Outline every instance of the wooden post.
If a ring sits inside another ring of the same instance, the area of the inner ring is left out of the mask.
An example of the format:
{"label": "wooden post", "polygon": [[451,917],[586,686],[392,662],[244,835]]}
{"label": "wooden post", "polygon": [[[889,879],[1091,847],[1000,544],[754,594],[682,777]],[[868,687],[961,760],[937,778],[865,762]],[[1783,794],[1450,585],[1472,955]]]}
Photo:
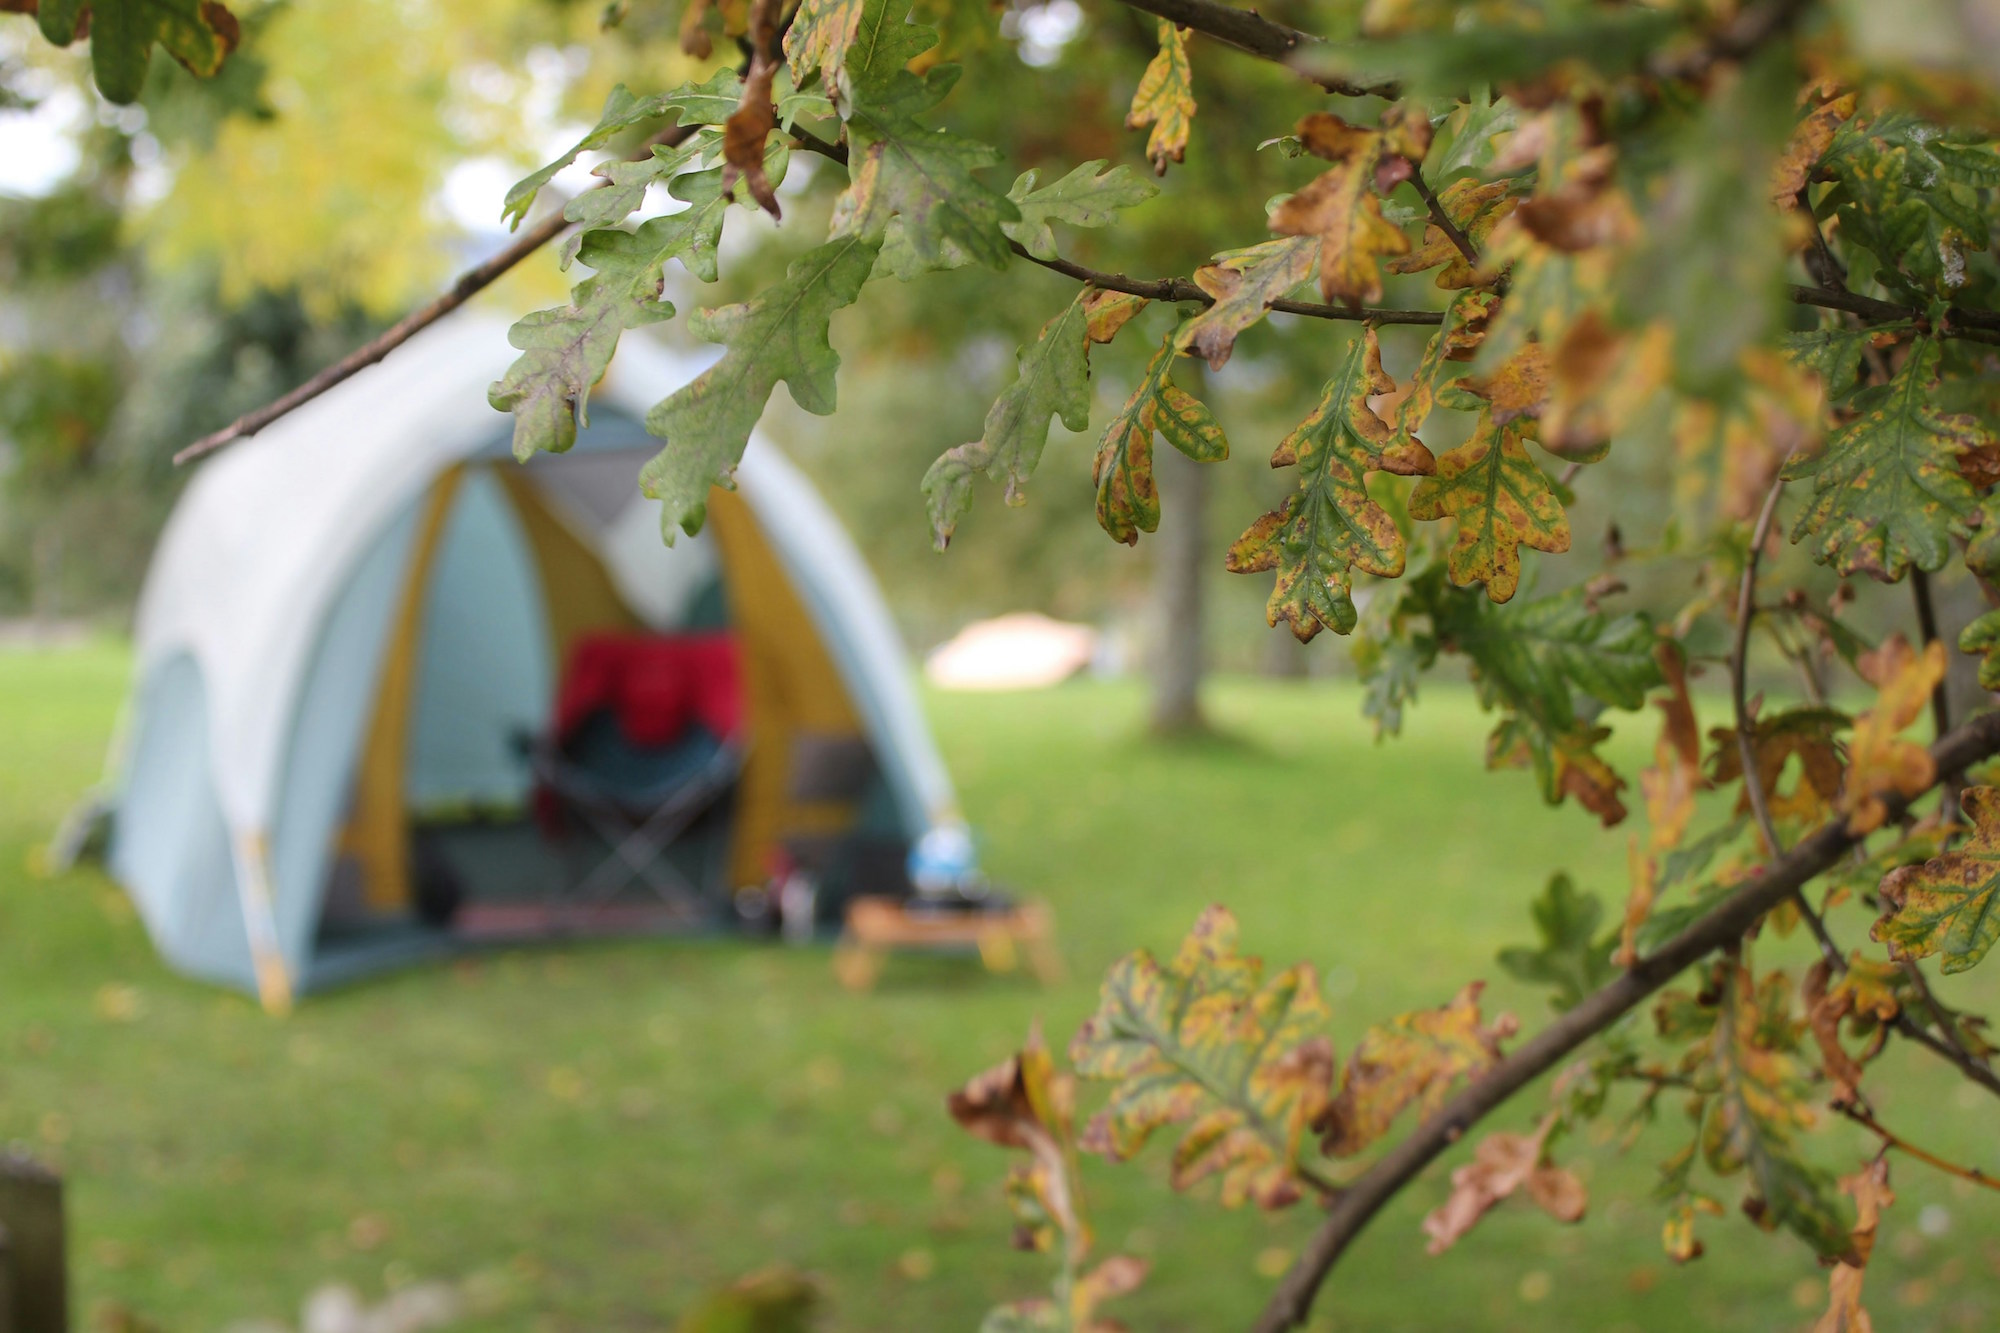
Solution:
{"label": "wooden post", "polygon": [[30,1159],[10,1152],[0,1154],[0,1333],[68,1333],[67,1280],[61,1177]]}

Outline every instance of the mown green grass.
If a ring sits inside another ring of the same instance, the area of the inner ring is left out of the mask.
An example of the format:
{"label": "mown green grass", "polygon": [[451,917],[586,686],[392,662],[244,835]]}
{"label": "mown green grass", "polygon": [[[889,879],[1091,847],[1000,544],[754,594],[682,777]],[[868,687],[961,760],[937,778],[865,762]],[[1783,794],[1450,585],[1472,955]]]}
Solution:
{"label": "mown green grass", "polygon": [[[1539,1023],[1545,1003],[1496,973],[1494,950],[1528,935],[1525,904],[1555,866],[1622,900],[1624,839],[1535,800],[1525,776],[1480,771],[1481,719],[1463,692],[1430,690],[1401,741],[1376,747],[1346,687],[1222,682],[1211,703],[1229,739],[1167,746],[1142,739],[1139,690],[1093,683],[1036,695],[931,699],[941,739],[996,875],[1055,904],[1070,980],[1050,990],[941,961],[897,961],[873,995],[848,996],[831,982],[826,951],[730,942],[658,941],[504,954],[399,975],[307,1002],[286,1021],[165,971],[119,892],[94,870],[41,879],[26,869],[57,815],[96,775],[125,683],[124,652],[107,647],[0,656],[0,1141],[19,1140],[63,1166],[71,1183],[78,1300],[85,1311],[121,1306],[175,1333],[292,1314],[307,1290],[339,1278],[375,1293],[412,1277],[479,1278],[497,1302],[477,1326],[539,1331],[666,1328],[697,1292],[775,1260],[821,1275],[837,1330],[971,1330],[989,1303],[1038,1288],[1042,1262],[1010,1251],[999,1186],[1006,1155],[955,1130],[940,1110],[944,1091],[1009,1051],[1038,1016],[1058,1044],[1092,1008],[1096,977],[1129,947],[1169,948],[1208,901],[1233,905],[1251,950],[1320,965],[1345,1044],[1369,1021],[1446,998],[1468,977],[1491,978],[1490,1002]],[[1382,1217],[1336,1273],[1319,1327],[1346,1330],[1773,1330],[1808,1326],[1822,1277],[1802,1247],[1731,1216],[1708,1223],[1709,1256],[1681,1271],[1660,1257],[1652,1166],[1683,1140],[1672,1114],[1627,1153],[1605,1141],[1572,1150],[1594,1194],[1591,1217],[1575,1229],[1508,1206],[1446,1257],[1427,1257],[1416,1224],[1446,1191],[1447,1161]],[[1152,1281],[1117,1311],[1138,1330],[1240,1329],[1271,1286],[1267,1271],[1312,1225],[1310,1209],[1264,1217],[1166,1193],[1162,1147],[1131,1166],[1086,1165],[1103,1245],[1152,1257]],[[1904,1162],[1871,1288],[1880,1329],[1978,1329],[2000,1324],[2000,1198]],[[2000,1166],[1992,1101],[1899,1053],[1875,1081],[1882,1116],[1937,1150]],[[1828,1164],[1851,1170],[1863,1148],[1859,1133],[1838,1125],[1819,1137]],[[1493,1122],[1519,1128],[1537,1115],[1539,1090]],[[1866,923],[1853,908],[1839,927],[1858,942]]]}

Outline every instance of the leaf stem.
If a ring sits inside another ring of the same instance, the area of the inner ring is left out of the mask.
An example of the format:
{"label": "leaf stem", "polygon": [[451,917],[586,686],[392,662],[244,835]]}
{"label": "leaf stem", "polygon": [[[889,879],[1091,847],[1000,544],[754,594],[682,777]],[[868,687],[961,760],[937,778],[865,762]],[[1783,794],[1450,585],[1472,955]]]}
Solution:
{"label": "leaf stem", "polygon": [[[556,208],[517,237],[508,247],[461,274],[450,288],[396,322],[374,338],[288,392],[175,452],[171,461],[178,466],[196,460],[235,441],[253,435],[371,365],[379,362],[415,335],[450,314],[572,225],[563,208]],[[678,124],[650,137],[629,160],[644,160],[656,145],[678,146],[703,127],[696,124]],[[604,177],[588,188],[595,189],[611,184]]]}
{"label": "leaf stem", "polygon": [[1914,1145],[1879,1123],[1866,1111],[1854,1105],[1841,1103],[1834,1107],[1843,1116],[1873,1133],[1881,1140],[1886,1148],[1895,1149],[1962,1180],[1994,1190],[2000,1190],[2000,1180],[1976,1168],[1958,1165]]}
{"label": "leaf stem", "polygon": [[[1431,1162],[1511,1096],[1712,951],[1736,940],[1761,916],[1836,863],[1858,841],[1840,818],[1825,824],[1682,931],[1674,939],[1554,1021],[1460,1093],[1352,1182],[1332,1207],[1253,1325],[1254,1333],[1282,1333],[1303,1323],[1327,1274],[1376,1214]],[[2000,751],[2000,711],[1972,718],[1931,749],[1938,773],[1953,774]],[[1890,819],[1898,818],[1908,809],[1910,798],[1890,796]],[[2000,1091],[1990,1069],[1967,1075]]]}

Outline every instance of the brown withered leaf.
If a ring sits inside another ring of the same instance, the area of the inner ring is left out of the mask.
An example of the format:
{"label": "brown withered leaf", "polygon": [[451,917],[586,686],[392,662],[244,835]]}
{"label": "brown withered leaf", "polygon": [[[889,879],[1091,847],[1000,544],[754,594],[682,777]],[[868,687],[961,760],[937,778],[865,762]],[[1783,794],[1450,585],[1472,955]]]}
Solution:
{"label": "brown withered leaf", "polygon": [[1901,734],[1928,708],[1932,692],[1942,681],[1948,663],[1942,642],[1932,641],[1919,655],[1899,633],[1856,661],[1861,675],[1879,690],[1876,705],[1856,718],[1849,744],[1849,765],[1839,803],[1851,833],[1862,834],[1881,827],[1888,813],[1882,796],[1894,792],[1910,798],[1921,793],[1935,780],[1935,764],[1925,746],[1901,739]]}
{"label": "brown withered leaf", "polygon": [[1214,305],[1182,325],[1176,334],[1176,349],[1202,356],[1212,369],[1219,369],[1227,362],[1240,333],[1264,318],[1271,304],[1305,281],[1312,271],[1315,249],[1313,237],[1280,239],[1217,255],[1211,263],[1196,269],[1193,281],[1214,299]]}
{"label": "brown withered leaf", "polygon": [[[1798,708],[1751,720],[1751,737],[1758,783],[1766,793],[1774,819],[1793,819],[1804,825],[1816,825],[1829,816],[1842,787],[1845,762],[1836,734],[1849,723],[1844,715],[1827,708]],[[1709,732],[1714,748],[1709,762],[1713,783],[1724,786],[1744,776],[1740,748],[1734,728],[1714,728]],[[1800,766],[1800,777],[1788,793],[1777,787],[1789,762],[1796,757]],[[1752,809],[1748,790],[1740,794],[1735,809],[1737,814],[1748,814]]]}
{"label": "brown withered leaf", "polygon": [[1449,1198],[1425,1218],[1422,1227],[1429,1240],[1428,1253],[1443,1254],[1495,1206],[1525,1187],[1530,1198],[1556,1220],[1571,1224],[1582,1219],[1587,1207],[1587,1190],[1573,1173],[1543,1161],[1546,1140],[1557,1119],[1551,1112],[1531,1136],[1502,1131],[1487,1135],[1478,1145],[1472,1162],[1453,1171]]}
{"label": "brown withered leaf", "polygon": [[1017,1241],[1025,1248],[1050,1249],[1059,1235],[1071,1256],[1078,1258],[1089,1249],[1091,1233],[1083,1213],[1074,1155],[1074,1078],[1058,1072],[1037,1025],[1022,1051],[972,1079],[948,1097],[946,1106],[953,1119],[970,1133],[996,1145],[1028,1152],[1030,1161],[1010,1171],[1007,1193],[1017,1219]]}
{"label": "brown withered leaf", "polygon": [[741,177],[758,204],[776,220],[782,215],[773,187],[764,170],[766,140],[778,123],[772,94],[775,75],[781,64],[777,57],[777,17],[780,0],[757,0],[750,17],[753,54],[737,109],[724,121],[722,190],[726,196]]}
{"label": "brown withered leaf", "polygon": [[1889,1169],[1886,1157],[1878,1157],[1856,1174],[1841,1178],[1841,1189],[1855,1199],[1857,1218],[1853,1232],[1850,1254],[1835,1266],[1829,1277],[1829,1306],[1812,1327],[1811,1333],[1873,1333],[1874,1324],[1861,1302],[1864,1273],[1876,1240],[1882,1210],[1893,1204],[1896,1198],[1889,1184]]}
{"label": "brown withered leaf", "polygon": [[1628,839],[1628,865],[1631,884],[1621,925],[1620,944],[1612,959],[1619,967],[1632,968],[1639,960],[1637,942],[1638,934],[1649,918],[1656,895],[1657,867],[1653,858],[1641,853],[1636,836]]}
{"label": "brown withered leaf", "polygon": [[1384,159],[1385,137],[1381,131],[1355,127],[1328,113],[1316,113],[1301,120],[1297,135],[1308,150],[1336,165],[1276,206],[1270,214],[1270,228],[1280,235],[1317,238],[1319,245],[1319,287],[1326,302],[1343,302],[1353,309],[1382,299],[1381,259],[1409,252],[1410,243],[1406,235],[1382,215],[1376,172]]}
{"label": "brown withered leaf", "polygon": [[1670,641],[1663,641],[1655,652],[1668,688],[1667,696],[1654,700],[1662,713],[1662,728],[1655,745],[1653,765],[1640,772],[1640,786],[1645,798],[1650,827],[1649,848],[1656,855],[1679,845],[1695,813],[1694,794],[1706,786],[1701,773],[1701,742],[1698,724],[1687,686],[1685,664],[1681,650]]}
{"label": "brown withered leaf", "polygon": [[[1453,182],[1437,195],[1440,206],[1478,252],[1486,246],[1496,225],[1514,209],[1519,200],[1512,196],[1510,181],[1483,182],[1467,177]],[[1422,241],[1411,252],[1389,261],[1389,271],[1400,274],[1418,273],[1443,265],[1435,280],[1435,286],[1445,289],[1467,288],[1493,281],[1498,275],[1481,276],[1452,239],[1433,221],[1427,225]]]}
{"label": "brown withered leaf", "polygon": [[1365,1033],[1345,1071],[1338,1093],[1312,1126],[1322,1133],[1324,1150],[1334,1156],[1354,1156],[1381,1138],[1404,1109],[1415,1106],[1419,1116],[1427,1116],[1442,1106],[1454,1084],[1461,1078],[1475,1078],[1499,1060],[1501,1043],[1519,1029],[1513,1015],[1501,1014],[1489,1024],[1482,1019],[1479,1002],[1484,982],[1472,981],[1446,1006],[1403,1014]]}
{"label": "brown withered leaf", "polygon": [[1835,1105],[1850,1104],[1855,1100],[1863,1073],[1862,1064],[1840,1043],[1839,1025],[1852,1006],[1852,994],[1833,997],[1826,988],[1830,969],[1823,958],[1809,969],[1801,983],[1801,995],[1807,1009],[1808,1027],[1821,1054],[1823,1070],[1833,1085],[1831,1099]]}
{"label": "brown withered leaf", "polygon": [[1772,167],[1770,196],[1774,204],[1781,209],[1790,208],[1809,181],[1811,171],[1830,145],[1841,124],[1853,115],[1857,105],[1857,95],[1850,93],[1832,98],[1813,110],[1796,126],[1783,151]]}
{"label": "brown withered leaf", "polygon": [[1152,125],[1145,151],[1157,175],[1165,175],[1168,163],[1184,161],[1191,121],[1197,109],[1192,90],[1190,62],[1180,29],[1164,18],[1158,21],[1158,51],[1143,73],[1124,124],[1132,130]]}

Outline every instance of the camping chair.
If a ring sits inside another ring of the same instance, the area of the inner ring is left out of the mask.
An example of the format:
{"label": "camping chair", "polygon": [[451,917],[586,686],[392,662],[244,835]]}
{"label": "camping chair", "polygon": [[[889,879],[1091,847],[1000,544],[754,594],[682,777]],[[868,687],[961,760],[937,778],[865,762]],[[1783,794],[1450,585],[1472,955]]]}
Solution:
{"label": "camping chair", "polygon": [[559,835],[578,823],[609,846],[608,855],[575,881],[558,887],[554,906],[563,909],[601,910],[635,884],[675,911],[700,910],[703,894],[663,853],[732,791],[741,769],[741,697],[735,640],[725,635],[665,636],[609,633],[581,640],[566,665],[552,730],[547,736],[526,738],[524,748],[536,786],[536,809],[545,827]]}

